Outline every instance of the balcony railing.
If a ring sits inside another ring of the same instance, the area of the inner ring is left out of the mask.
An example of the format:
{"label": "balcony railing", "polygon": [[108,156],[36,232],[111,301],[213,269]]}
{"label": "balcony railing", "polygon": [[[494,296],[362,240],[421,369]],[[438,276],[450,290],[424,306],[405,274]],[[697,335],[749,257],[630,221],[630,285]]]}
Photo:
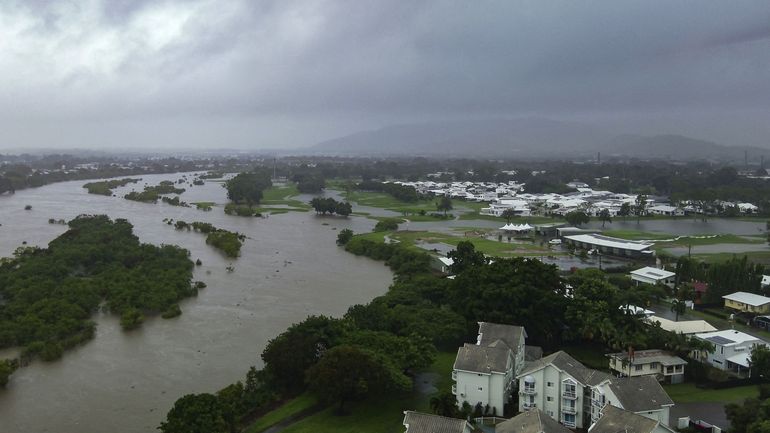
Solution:
{"label": "balcony railing", "polygon": [[573,390],[564,390],[562,394],[563,397],[569,399],[577,399],[577,395],[575,391]]}
{"label": "balcony railing", "polygon": [[525,402],[524,404],[523,402],[523,408],[524,410],[528,410],[536,408],[536,403],[529,403]]}
{"label": "balcony railing", "polygon": [[565,426],[569,428],[576,428],[576,423],[573,421],[569,421],[563,420],[562,423]]}
{"label": "balcony railing", "polygon": [[452,393],[453,395],[457,395],[457,391],[456,384],[453,384],[452,387]]}
{"label": "balcony railing", "polygon": [[452,372],[452,380],[456,381],[457,379],[457,372],[458,371],[454,370]]}
{"label": "balcony railing", "polygon": [[591,402],[591,406],[595,407],[600,409],[604,407],[605,403],[604,401],[592,399]]}
{"label": "balcony railing", "polygon": [[574,406],[566,406],[562,407],[562,412],[568,414],[576,414],[577,412],[576,407]]}
{"label": "balcony railing", "polygon": [[535,388],[529,388],[525,387],[520,393],[520,394],[529,395],[533,395],[537,394],[537,392]]}

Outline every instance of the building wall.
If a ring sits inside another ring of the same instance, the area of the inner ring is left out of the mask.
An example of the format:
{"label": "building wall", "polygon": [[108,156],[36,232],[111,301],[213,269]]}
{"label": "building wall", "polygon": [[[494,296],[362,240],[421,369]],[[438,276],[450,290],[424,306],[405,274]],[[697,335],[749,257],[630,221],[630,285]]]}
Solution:
{"label": "building wall", "polygon": [[[666,426],[669,426],[670,410],[669,406],[658,410],[633,412],[644,417],[655,420]],[[605,393],[606,403],[619,408],[625,409],[606,382],[605,384],[595,387]]]}
{"label": "building wall", "polygon": [[[583,406],[587,403],[584,396],[585,387],[569,375],[560,371],[554,367],[550,366],[546,366],[545,368],[529,374],[527,374],[535,379],[535,387],[536,393],[533,399],[537,407],[554,419],[562,423],[564,419],[562,411],[567,405],[563,396],[564,381],[570,379],[576,382],[575,417],[575,428],[588,428],[590,424],[590,414],[586,414]],[[529,395],[524,394],[525,385],[523,377],[519,377],[519,389],[520,393],[519,402],[519,411],[525,411],[524,404],[528,400]],[[550,382],[551,386],[547,386]]]}
{"label": "building wall", "polygon": [[761,314],[770,313],[770,304],[767,304],[759,306],[753,306],[749,305],[739,302],[733,300],[725,299],[725,307],[740,311],[746,312],[759,313]]}
{"label": "building wall", "polygon": [[504,375],[495,373],[491,375],[461,371],[456,371],[456,387],[455,387],[458,406],[462,406],[463,402],[468,402],[473,408],[479,401],[484,408],[489,403],[490,409],[495,408],[497,415],[502,415],[506,396]]}

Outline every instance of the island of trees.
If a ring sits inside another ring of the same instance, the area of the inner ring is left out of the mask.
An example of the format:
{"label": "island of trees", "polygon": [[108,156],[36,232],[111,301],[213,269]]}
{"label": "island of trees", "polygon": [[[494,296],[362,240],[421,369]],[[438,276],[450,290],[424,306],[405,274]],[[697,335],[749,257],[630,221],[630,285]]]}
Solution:
{"label": "island of trees", "polygon": [[206,243],[220,250],[228,257],[235,258],[239,256],[243,241],[245,240],[246,236],[240,233],[227,231],[227,230],[217,228],[210,223],[202,222],[194,222],[190,223],[180,220],[173,222],[167,219],[167,224],[173,224],[177,230],[192,230],[207,235],[206,239]]}
{"label": "island of trees", "polygon": [[[128,200],[150,203],[157,203],[161,195],[166,194],[181,194],[185,192],[185,189],[177,188],[173,181],[162,181],[158,185],[145,187],[142,192],[133,191],[125,195],[124,198]],[[178,197],[177,199],[177,206],[178,204]]]}
{"label": "island of trees", "polygon": [[134,178],[125,178],[123,179],[119,179],[102,181],[86,183],[83,187],[87,189],[89,194],[95,194],[109,196],[113,196],[113,189],[127,185],[130,183],[137,183],[142,179]]}
{"label": "island of trees", "polygon": [[[129,329],[140,325],[145,315],[179,311],[177,303],[183,298],[196,295],[198,286],[191,285],[193,264],[187,250],[171,245],[156,246],[141,243],[133,233],[133,226],[125,219],[110,220],[106,215],[82,215],[70,221],[68,231],[49,243],[48,248],[20,247],[11,258],[0,260],[0,348],[22,347],[21,365],[37,357],[47,361],[59,358],[65,350],[93,337],[95,325],[90,316],[103,304],[105,309],[120,316],[123,327]],[[4,364],[0,364],[0,377],[9,368]]]}
{"label": "island of trees", "polygon": [[325,215],[328,214],[336,214],[342,216],[349,216],[352,212],[352,205],[348,202],[337,201],[334,199],[329,197],[325,198],[318,197],[311,199],[310,204],[316,212],[316,213]]}
{"label": "island of trees", "polygon": [[256,207],[262,199],[264,190],[273,185],[268,172],[262,170],[251,172],[242,172],[225,182],[223,185],[227,190],[227,197],[233,203],[228,203],[225,207],[225,213],[230,215],[247,216],[262,216]]}

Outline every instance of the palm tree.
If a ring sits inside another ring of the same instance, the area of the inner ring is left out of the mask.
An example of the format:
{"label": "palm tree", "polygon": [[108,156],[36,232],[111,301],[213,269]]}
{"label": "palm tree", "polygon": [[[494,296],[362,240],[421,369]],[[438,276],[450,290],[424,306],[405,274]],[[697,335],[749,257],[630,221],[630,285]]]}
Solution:
{"label": "palm tree", "polygon": [[678,321],[679,316],[685,313],[686,309],[686,305],[685,301],[678,299],[676,299],[672,302],[671,307],[671,311],[675,313],[675,321]]}
{"label": "palm tree", "polygon": [[609,210],[605,208],[601,210],[598,216],[599,220],[602,221],[602,228],[604,228],[606,222],[612,223],[611,216]]}

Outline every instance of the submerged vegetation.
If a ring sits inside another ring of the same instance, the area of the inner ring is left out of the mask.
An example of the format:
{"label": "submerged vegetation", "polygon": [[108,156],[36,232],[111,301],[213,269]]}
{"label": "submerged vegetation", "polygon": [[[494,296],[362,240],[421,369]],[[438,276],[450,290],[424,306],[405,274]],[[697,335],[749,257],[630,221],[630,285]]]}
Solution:
{"label": "submerged vegetation", "polygon": [[170,226],[172,222],[177,230],[193,230],[207,235],[206,243],[220,250],[229,257],[234,258],[239,256],[243,241],[246,239],[245,235],[238,233],[216,228],[212,224],[203,222],[195,222],[189,223],[179,220],[174,223],[170,220],[165,220]]}
{"label": "submerged vegetation", "polygon": [[158,185],[145,187],[142,192],[133,191],[125,195],[124,198],[128,200],[150,203],[156,203],[162,194],[181,194],[185,192],[185,189],[175,187],[174,183],[171,181],[161,181]]}
{"label": "submerged vegetation", "polygon": [[27,247],[17,249],[13,257],[0,263],[0,342],[0,348],[23,347],[22,362],[27,362],[37,355],[44,360],[52,360],[61,356],[63,351],[93,337],[96,324],[89,318],[103,304],[104,309],[121,316],[121,323],[127,330],[140,325],[145,315],[164,312],[176,307],[179,300],[197,294],[197,289],[191,285],[193,264],[188,257],[188,251],[173,245],[156,246],[141,243],[133,233],[133,226],[125,219],[110,220],[106,215],[82,215],[69,222],[69,230],[51,242],[47,248]]}
{"label": "submerged vegetation", "polygon": [[128,178],[120,179],[86,183],[83,187],[87,189],[89,194],[95,194],[109,196],[113,196],[113,189],[127,185],[130,183],[137,183],[142,179]]}

